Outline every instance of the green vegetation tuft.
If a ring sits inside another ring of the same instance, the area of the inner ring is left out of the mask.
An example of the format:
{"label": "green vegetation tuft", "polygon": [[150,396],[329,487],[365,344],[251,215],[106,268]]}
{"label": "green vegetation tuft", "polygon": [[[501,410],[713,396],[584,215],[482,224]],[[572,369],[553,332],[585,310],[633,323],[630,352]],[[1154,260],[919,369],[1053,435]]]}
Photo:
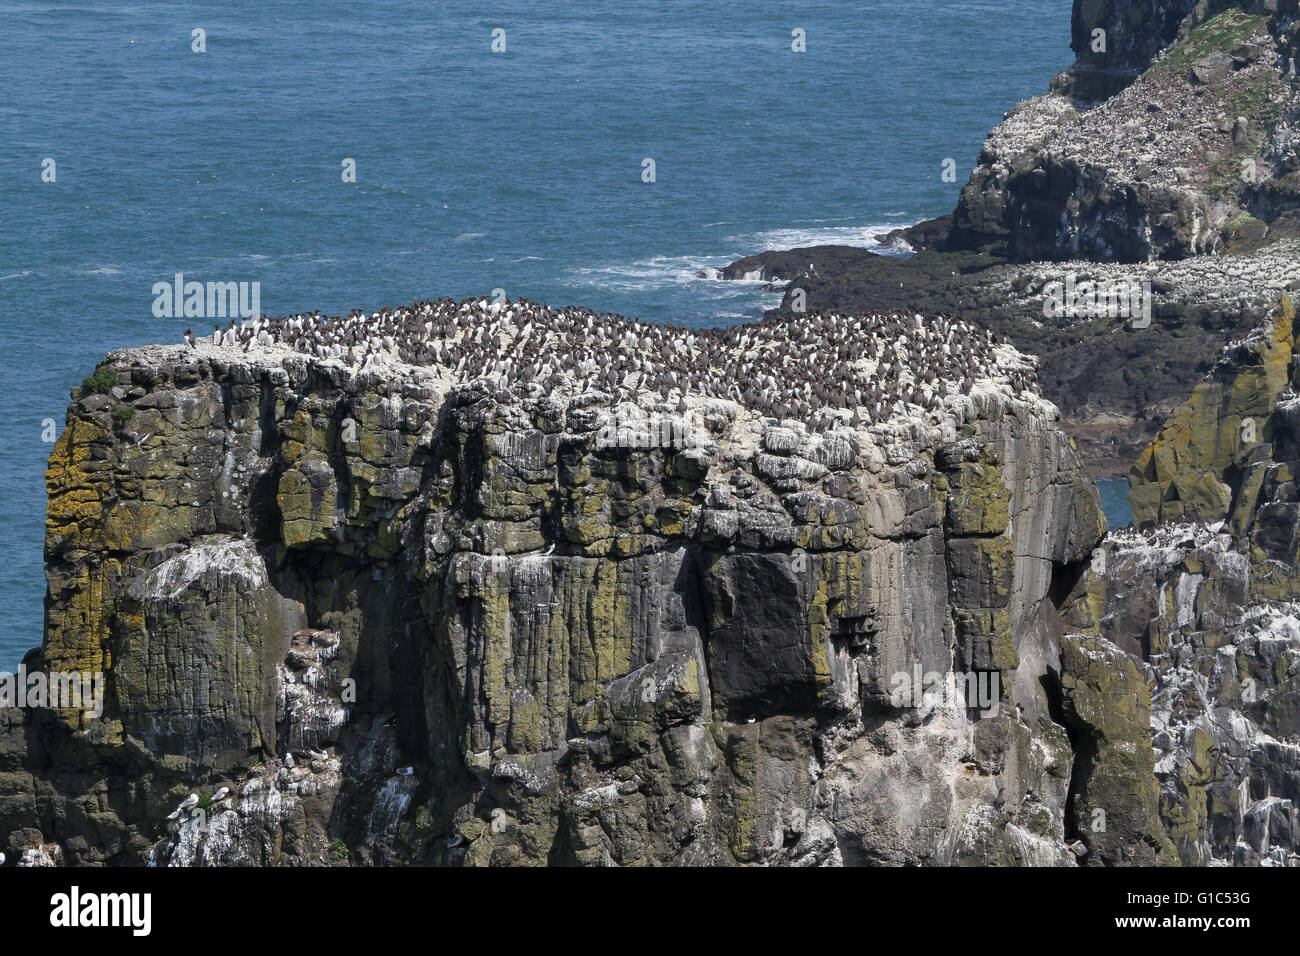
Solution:
{"label": "green vegetation tuft", "polygon": [[1229,53],[1268,20],[1268,16],[1247,12],[1253,5],[1243,1],[1231,4],[1224,10],[1190,31],[1187,37],[1177,42],[1159,63],[1150,71],[1153,76],[1160,77],[1186,73],[1194,63],[1215,52]]}
{"label": "green vegetation tuft", "polygon": [[1234,99],[1232,103],[1233,117],[1242,116],[1249,118],[1252,124],[1252,133],[1256,135],[1266,132],[1271,135],[1281,119],[1281,105],[1272,101],[1273,85],[1268,78],[1260,78],[1242,90]]}
{"label": "green vegetation tuft", "polygon": [[1240,149],[1221,157],[1210,166],[1206,194],[1212,197],[1219,198],[1240,193],[1244,186],[1243,175],[1245,161],[1250,157],[1249,150]]}
{"label": "green vegetation tuft", "polygon": [[115,372],[106,369],[95,373],[83,380],[82,388],[106,395],[117,383],[117,376]]}

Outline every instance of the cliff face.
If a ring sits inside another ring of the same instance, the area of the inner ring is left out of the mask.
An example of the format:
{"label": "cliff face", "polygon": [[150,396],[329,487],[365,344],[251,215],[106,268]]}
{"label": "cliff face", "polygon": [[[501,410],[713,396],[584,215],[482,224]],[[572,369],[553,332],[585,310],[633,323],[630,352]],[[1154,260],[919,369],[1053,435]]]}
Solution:
{"label": "cliff face", "polygon": [[1225,523],[1236,534],[1251,534],[1270,514],[1264,505],[1284,503],[1291,492],[1288,485],[1298,448],[1290,402],[1295,384],[1295,308],[1289,296],[1284,296],[1268,323],[1244,339],[1231,343],[1208,376],[1173,414],[1132,468],[1130,500],[1136,525],[1193,520]]}
{"label": "cliff face", "polygon": [[1294,865],[1300,852],[1300,710],[1300,617],[1296,533],[1300,515],[1293,478],[1300,454],[1294,404],[1295,309],[1285,296],[1266,325],[1224,349],[1222,360],[1167,422],[1133,468],[1131,500],[1140,531],[1112,533],[1095,556],[1081,589],[1085,598],[1071,605],[1071,621],[1140,661],[1152,694],[1150,738],[1155,749],[1161,823],[1185,864]]}
{"label": "cliff face", "polygon": [[[684,415],[649,402],[612,409],[596,400],[512,399],[417,371],[356,372],[335,361],[182,346],[115,353],[103,368],[116,383],[104,394],[82,391],[49,463],[47,641],[28,667],[105,672],[109,691],[102,719],[67,710],[10,716],[0,786],[0,821],[17,856],[66,862],[281,863],[359,862],[510,863],[1068,863],[1080,856],[1162,859],[1159,840],[1128,840],[1151,829],[1155,794],[1128,780],[1147,760],[1105,725],[1110,677],[1097,676],[1085,648],[1062,648],[1061,603],[1105,530],[1096,494],[1047,404],[978,386],[949,420],[813,432],[794,422],[763,421],[728,401],[695,401]],[[1130,795],[1107,845],[1082,825],[1086,794],[1117,785]],[[930,684],[968,670],[984,675],[986,717]],[[168,821],[181,797],[225,784],[232,795]],[[1141,688],[1119,691],[1143,708]]]}
{"label": "cliff face", "polygon": [[[1053,85],[1058,91],[1088,100],[1098,100],[1109,97],[1134,81],[1157,54],[1176,38],[1183,22],[1195,9],[1198,0],[1083,0],[1072,5],[1071,46],[1078,58],[1074,66],[1055,80]],[[1098,44],[1098,30],[1104,31],[1104,47]]]}
{"label": "cliff face", "polygon": [[[1277,218],[1300,205],[1300,162],[1296,154],[1300,96],[1293,51],[1300,11],[1297,0],[1260,0],[1259,4],[1176,2],[1075,2],[1075,47],[1096,29],[1108,30],[1104,52],[1084,51],[1077,66],[1057,82],[1055,91],[1020,103],[991,134],[958,204],[948,248],[983,249],[1016,261],[1080,259],[1127,262],[1179,258],[1212,252],[1244,236],[1262,237]],[[1147,61],[1171,40],[1176,40],[1148,69]],[[1170,28],[1190,12],[1174,39]],[[1124,78],[1145,70],[1130,86]],[[1092,93],[1107,97],[1093,106]]]}
{"label": "cliff face", "polygon": [[1259,579],[1249,544],[1218,525],[1174,524],[1153,531],[1114,533],[1106,540],[1087,582],[1088,600],[1077,610],[1082,620],[1137,660],[1152,694],[1149,741],[1155,750],[1160,822],[1186,865],[1212,864],[1294,866],[1300,853],[1300,720],[1300,607],[1292,600],[1271,598],[1277,575]]}

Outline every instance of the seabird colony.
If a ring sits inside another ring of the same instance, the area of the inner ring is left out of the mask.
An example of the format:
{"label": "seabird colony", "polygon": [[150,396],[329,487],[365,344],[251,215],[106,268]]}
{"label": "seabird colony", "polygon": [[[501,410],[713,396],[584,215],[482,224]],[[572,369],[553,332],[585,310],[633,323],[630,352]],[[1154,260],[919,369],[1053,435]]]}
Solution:
{"label": "seabird colony", "polygon": [[[279,346],[324,360],[334,359],[360,368],[396,359],[408,365],[442,370],[457,383],[484,382],[504,400],[519,395],[607,393],[620,402],[657,394],[664,402],[676,397],[680,411],[687,395],[732,400],[766,415],[804,420],[842,413],[856,424],[884,422],[913,408],[933,412],[947,396],[969,393],[977,381],[990,380],[1016,394],[1038,391],[1032,363],[984,329],[956,319],[915,315],[823,313],[774,318],[727,328],[693,330],[677,325],[652,323],[575,307],[553,308],[533,301],[442,300],[334,317],[315,312],[214,327],[213,345],[249,350]],[[185,341],[197,347],[188,329]]]}

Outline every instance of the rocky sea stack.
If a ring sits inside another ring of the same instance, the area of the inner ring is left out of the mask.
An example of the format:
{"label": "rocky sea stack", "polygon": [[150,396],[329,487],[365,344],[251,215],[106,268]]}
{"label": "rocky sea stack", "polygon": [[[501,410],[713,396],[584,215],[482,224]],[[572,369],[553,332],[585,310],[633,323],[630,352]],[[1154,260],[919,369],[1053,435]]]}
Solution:
{"label": "rocky sea stack", "polygon": [[[271,345],[200,345],[115,352],[74,404],[49,469],[49,618],[46,645],[28,666],[109,674],[104,717],[57,712],[13,728],[5,807],[14,851],[77,862],[315,863],[339,839],[366,862],[1069,862],[1067,804],[1075,759],[1059,709],[1069,697],[1057,672],[1063,607],[1105,530],[1096,493],[1045,401],[1005,383],[1033,366],[1004,346],[987,374],[971,348],[955,352],[974,379],[938,407],[871,421],[865,401],[817,423],[762,414],[724,397],[556,390],[526,398],[486,379],[446,385],[442,368],[418,368],[386,355],[373,371]],[[981,672],[992,691],[981,716],[951,693],[900,704],[897,675]],[[234,793],[214,819],[167,816],[187,792],[226,785]],[[902,316],[890,352],[942,320]],[[644,345],[613,335],[601,369]],[[736,330],[738,354],[763,329]],[[1151,789],[1139,824],[1156,827]],[[918,784],[931,808],[914,815]]]}

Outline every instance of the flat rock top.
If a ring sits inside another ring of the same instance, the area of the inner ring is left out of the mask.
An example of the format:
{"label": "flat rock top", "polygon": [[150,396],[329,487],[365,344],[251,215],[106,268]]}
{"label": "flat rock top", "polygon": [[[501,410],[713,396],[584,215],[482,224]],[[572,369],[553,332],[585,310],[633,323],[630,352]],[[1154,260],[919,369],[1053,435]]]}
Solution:
{"label": "flat rock top", "polygon": [[312,313],[235,323],[185,346],[129,350],[113,354],[116,361],[182,365],[188,357],[271,369],[295,361],[334,367],[348,375],[375,376],[379,382],[424,384],[442,393],[473,382],[504,403],[543,396],[583,405],[664,402],[681,412],[702,402],[726,401],[771,418],[869,426],[910,419],[936,424],[954,417],[968,419],[970,402],[985,393],[1038,404],[1034,362],[988,331],[954,318],[908,314],[818,314],[768,319],[748,325],[699,330],[650,323],[574,308],[553,308],[533,302],[476,300],[416,302],[407,307],[332,317]]}

